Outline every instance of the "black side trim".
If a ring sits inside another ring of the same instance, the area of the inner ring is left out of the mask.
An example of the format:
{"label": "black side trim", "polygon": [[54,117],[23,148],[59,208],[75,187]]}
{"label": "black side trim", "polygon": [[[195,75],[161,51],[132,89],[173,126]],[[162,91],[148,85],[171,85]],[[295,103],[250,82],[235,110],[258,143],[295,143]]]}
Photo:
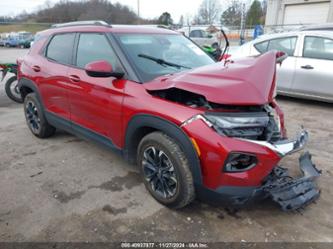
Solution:
{"label": "black side trim", "polygon": [[94,132],[91,130],[83,127],[70,121],[60,117],[50,112],[46,111],[44,112],[45,116],[48,122],[53,126],[60,129],[65,130],[65,131],[82,138],[87,139],[102,145],[111,149],[117,153],[122,155],[122,151],[120,148],[113,144],[113,143],[109,138]]}
{"label": "black side trim", "polygon": [[178,142],[182,149],[186,154],[190,164],[192,174],[193,174],[194,183],[201,185],[202,183],[202,178],[200,162],[194,147],[192,143],[188,137],[183,131],[183,130],[173,123],[167,120],[154,116],[146,114],[138,114],[132,118],[128,124],[126,131],[125,140],[125,147],[123,153],[126,159],[133,163],[136,154],[137,144],[136,144],[138,133],[144,128],[152,128],[163,132],[174,139]]}

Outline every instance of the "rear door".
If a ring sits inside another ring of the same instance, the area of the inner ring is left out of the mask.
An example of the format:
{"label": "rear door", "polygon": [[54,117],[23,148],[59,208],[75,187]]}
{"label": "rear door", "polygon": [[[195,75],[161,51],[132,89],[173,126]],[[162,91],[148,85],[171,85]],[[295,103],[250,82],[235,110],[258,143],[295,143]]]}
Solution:
{"label": "rear door", "polygon": [[52,113],[60,117],[68,120],[70,119],[68,98],[66,89],[67,89],[69,83],[69,79],[67,76],[69,66],[71,62],[74,45],[75,33],[63,33],[54,35],[50,40],[45,50],[44,57],[40,57],[32,58],[31,67],[35,71],[40,92],[43,99],[43,102],[47,111]]}
{"label": "rear door", "polygon": [[333,98],[333,39],[324,37],[316,36],[305,35],[303,45],[302,56],[297,59],[297,61],[293,86],[293,91],[296,93],[324,98]]}
{"label": "rear door", "polygon": [[282,65],[277,65],[277,87],[278,91],[289,91],[291,90],[294,73],[296,65],[296,56],[295,56],[298,37],[296,36],[289,36],[287,37],[281,37],[268,40],[255,44],[254,43],[254,47],[261,53],[263,53],[272,50],[282,51],[289,55],[288,56],[287,59],[283,61]]}
{"label": "rear door", "polygon": [[87,75],[84,68],[88,63],[99,60],[105,60],[112,64],[113,70],[118,72],[123,70],[118,58],[107,37],[104,33],[80,33],[77,38],[77,51],[74,60],[74,67],[68,71],[68,76],[71,80],[71,84],[68,92],[69,96],[71,115],[71,119],[73,123],[73,128],[84,128],[83,132],[90,132],[97,134],[103,137],[107,137],[114,141],[118,139],[121,128],[121,112],[125,80],[120,80],[110,77],[106,78],[92,77]]}

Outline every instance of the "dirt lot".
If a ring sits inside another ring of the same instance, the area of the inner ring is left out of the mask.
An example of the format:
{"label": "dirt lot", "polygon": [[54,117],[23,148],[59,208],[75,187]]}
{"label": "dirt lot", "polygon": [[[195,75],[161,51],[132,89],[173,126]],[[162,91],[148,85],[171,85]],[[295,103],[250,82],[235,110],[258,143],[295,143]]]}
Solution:
{"label": "dirt lot", "polygon": [[[285,111],[288,134],[293,134],[302,123],[308,130],[311,138],[308,148],[313,154],[313,160],[323,172],[319,182],[323,194],[317,203],[310,206],[301,213],[284,213],[268,200],[235,213],[229,212],[223,208],[196,202],[181,211],[170,210],[160,205],[151,198],[145,189],[135,168],[129,165],[113,153],[93,143],[84,141],[60,131],[52,138],[45,140],[39,140],[32,135],[26,126],[21,105],[13,103],[5,96],[3,88],[4,84],[0,83],[0,227],[0,241],[168,241],[273,241],[316,241],[333,242],[333,187],[332,183],[333,165],[333,109],[331,105],[308,101],[303,101],[280,97],[279,101]],[[0,48],[0,61],[6,61],[25,51],[15,49],[7,50]],[[284,159],[284,163],[296,174],[298,165],[297,160],[298,154]]]}

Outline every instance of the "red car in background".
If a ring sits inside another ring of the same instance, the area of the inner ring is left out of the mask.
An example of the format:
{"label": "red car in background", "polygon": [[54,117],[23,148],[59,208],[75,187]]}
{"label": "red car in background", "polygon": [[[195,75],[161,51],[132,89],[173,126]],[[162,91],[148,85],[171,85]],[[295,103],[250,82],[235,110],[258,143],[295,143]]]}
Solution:
{"label": "red car in background", "polygon": [[302,129],[294,140],[287,140],[282,112],[275,100],[275,68],[277,52],[269,52],[258,57],[217,63],[192,41],[175,32],[164,29],[135,26],[111,26],[103,22],[78,22],[59,25],[40,33],[30,51],[24,58],[19,60],[19,85],[24,104],[25,117],[32,133],[39,138],[45,138],[54,134],[57,128],[102,143],[123,155],[129,162],[136,163],[141,169],[144,184],[152,196],[161,203],[172,208],[184,207],[197,197],[217,203],[242,205],[257,198],[270,197],[281,205],[283,210],[296,210],[318,198],[319,192],[313,180],[320,173],[313,164],[309,153],[304,153],[300,158],[300,166],[305,176],[295,179],[288,176],[287,170],[277,165],[281,158],[303,148],[308,138],[307,132]]}

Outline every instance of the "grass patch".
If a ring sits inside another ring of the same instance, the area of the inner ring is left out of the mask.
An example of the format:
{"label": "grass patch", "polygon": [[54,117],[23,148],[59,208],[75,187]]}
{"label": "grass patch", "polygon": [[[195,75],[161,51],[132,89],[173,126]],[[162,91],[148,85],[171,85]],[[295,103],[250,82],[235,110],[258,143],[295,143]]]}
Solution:
{"label": "grass patch", "polygon": [[40,24],[32,23],[22,24],[16,23],[18,24],[0,24],[0,33],[16,32],[21,31],[25,31],[35,33],[42,30],[48,29],[51,26],[48,24]]}

